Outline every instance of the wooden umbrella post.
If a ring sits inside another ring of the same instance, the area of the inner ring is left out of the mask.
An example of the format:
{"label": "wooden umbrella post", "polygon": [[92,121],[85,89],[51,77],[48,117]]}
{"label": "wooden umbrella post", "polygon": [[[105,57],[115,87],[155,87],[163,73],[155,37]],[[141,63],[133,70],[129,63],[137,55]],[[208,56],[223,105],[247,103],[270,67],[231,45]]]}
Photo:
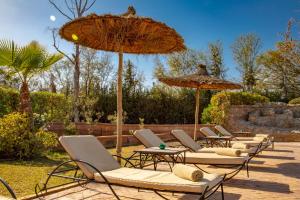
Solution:
{"label": "wooden umbrella post", "polygon": [[196,90],[195,99],[196,97],[196,102],[195,115],[195,119],[194,134],[194,139],[196,142],[197,138],[197,134],[198,124],[199,112],[200,96],[200,90],[198,87]]}
{"label": "wooden umbrella post", "polygon": [[[123,63],[123,52],[119,52],[119,62],[118,69],[117,88],[117,137],[116,152],[118,156],[121,156],[122,146],[122,125],[123,121],[122,112],[123,112],[122,105],[122,81]],[[118,160],[119,164],[121,161],[121,160],[119,157]]]}

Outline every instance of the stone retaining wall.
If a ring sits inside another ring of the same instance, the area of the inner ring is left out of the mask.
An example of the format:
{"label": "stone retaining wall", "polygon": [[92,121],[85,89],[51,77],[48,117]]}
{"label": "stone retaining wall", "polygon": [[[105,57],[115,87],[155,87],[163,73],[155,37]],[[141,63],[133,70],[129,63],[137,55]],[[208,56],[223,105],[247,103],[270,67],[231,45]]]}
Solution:
{"label": "stone retaining wall", "polygon": [[248,131],[254,134],[259,133],[263,133],[270,134],[274,136],[276,141],[300,141],[300,106],[290,105],[279,103],[277,104],[269,104],[247,105],[241,105],[231,106],[226,119],[225,123],[225,127],[231,131]]}

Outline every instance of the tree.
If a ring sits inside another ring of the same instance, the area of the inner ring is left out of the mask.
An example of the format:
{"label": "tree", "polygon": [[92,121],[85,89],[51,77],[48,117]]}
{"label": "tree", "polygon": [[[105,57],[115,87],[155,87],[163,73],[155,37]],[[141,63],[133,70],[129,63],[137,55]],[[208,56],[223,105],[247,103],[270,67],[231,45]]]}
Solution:
{"label": "tree", "polygon": [[268,51],[262,54],[257,60],[260,65],[261,70],[259,71],[261,72],[259,76],[260,81],[264,83],[266,88],[269,90],[277,91],[279,90],[282,94],[282,100],[287,101],[300,95],[300,79],[299,81],[300,70],[291,62],[287,59],[281,54],[280,50],[271,50],[273,51]]}
{"label": "tree", "polygon": [[160,57],[156,57],[154,60],[155,65],[153,75],[156,79],[157,78],[165,75],[166,71],[166,70],[163,64],[159,58]]}
{"label": "tree", "polygon": [[132,96],[141,91],[143,80],[143,75],[139,73],[138,72],[136,67],[132,62],[131,60],[127,60],[124,64],[123,87],[124,95],[125,97]]}
{"label": "tree", "polygon": [[208,56],[208,70],[209,70],[211,75],[216,77],[219,78],[225,78],[225,69],[223,61],[223,50],[222,43],[219,41],[218,41],[214,43],[209,43],[208,47],[209,51]]}
{"label": "tree", "polygon": [[0,42],[0,66],[6,66],[8,74],[13,74],[18,76],[21,81],[20,94],[20,111],[29,114],[29,116],[32,116],[32,109],[31,105],[29,88],[28,84],[31,78],[39,74],[48,69],[55,63],[61,59],[64,56],[60,54],[49,54],[44,47],[41,46],[38,42],[34,41],[28,45],[23,47],[16,45],[14,41],[2,40]]}
{"label": "tree", "polygon": [[82,53],[81,51],[82,57],[82,76],[84,89],[84,93],[86,97],[90,96],[90,92],[93,81],[95,68],[96,63],[97,59],[97,51],[93,49],[86,48],[82,48]]}
{"label": "tree", "polygon": [[291,34],[292,20],[289,20],[288,25],[287,31],[284,35],[283,41],[278,42],[275,50],[270,50],[262,54],[258,57],[257,62],[260,66],[259,80],[264,89],[268,92],[270,91],[281,94],[281,100],[287,102],[291,99],[300,96],[300,82],[299,78],[300,74],[300,45],[299,41],[292,39]]}
{"label": "tree", "polygon": [[103,89],[108,87],[108,82],[112,75],[113,71],[113,66],[111,56],[109,53],[101,53],[101,54],[95,50],[87,48],[82,48],[82,53],[81,51],[82,58],[81,63],[82,69],[83,93],[87,96],[94,96],[100,93]]}
{"label": "tree", "polygon": [[205,54],[195,50],[189,49],[187,50],[179,53],[175,53],[169,56],[167,61],[170,71],[170,75],[176,76],[181,75],[185,75],[189,74],[196,73],[198,69],[196,68],[201,64],[206,63],[207,61]]}
{"label": "tree", "polygon": [[243,35],[237,38],[233,44],[232,47],[233,54],[234,58],[238,65],[238,69],[242,74],[244,89],[248,91],[252,91],[254,86],[256,82],[257,67],[255,62],[261,48],[261,41],[259,37],[254,34],[246,34],[248,35]]}
{"label": "tree", "polygon": [[65,94],[65,95],[67,99],[70,95],[73,89],[72,78],[73,70],[74,72],[72,65],[73,65],[69,60],[65,59],[64,59],[54,65],[51,70],[50,73],[52,73],[56,79],[57,83],[58,82],[57,86],[59,86],[59,88],[57,88],[61,93]]}
{"label": "tree", "polygon": [[[57,33],[57,29],[52,29],[53,43],[53,45],[57,51],[61,53],[66,56],[66,57],[74,66],[74,79],[73,83],[74,87],[74,121],[77,122],[79,121],[79,104],[80,82],[80,46],[77,44],[75,44],[75,52],[71,57],[69,56],[61,50],[60,49],[56,41]],[[56,4],[54,0],[49,0],[49,3],[54,6],[56,10],[70,21],[76,18],[82,17],[94,4],[97,0],[65,0],[65,6],[67,11],[65,11]]]}

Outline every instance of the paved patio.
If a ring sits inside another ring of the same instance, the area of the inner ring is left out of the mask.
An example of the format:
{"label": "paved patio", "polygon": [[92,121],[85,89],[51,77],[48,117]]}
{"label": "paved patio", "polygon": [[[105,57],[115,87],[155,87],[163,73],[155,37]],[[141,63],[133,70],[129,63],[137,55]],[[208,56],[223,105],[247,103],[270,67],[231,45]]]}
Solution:
{"label": "paved patio", "polygon": [[[225,199],[231,200],[272,199],[289,200],[296,199],[300,200],[300,143],[276,143],[274,151],[269,150],[265,151],[252,161],[250,165],[250,178],[247,178],[245,170],[241,171],[235,178],[225,183],[224,189],[225,193]],[[88,184],[85,188],[77,187],[60,192],[46,197],[47,200],[60,199],[58,200],[101,199],[115,199],[107,188],[106,186],[98,184]],[[116,191],[122,200],[142,200],[144,199],[154,200],[164,199],[151,191],[147,191],[115,186]],[[191,195],[177,194],[165,193],[161,193],[165,198],[170,199],[192,200],[197,198],[197,196]],[[227,170],[222,169],[218,169],[209,166],[205,166],[206,169],[212,172],[222,173]],[[220,193],[218,192],[209,199],[221,199]],[[167,166],[161,165],[158,169],[165,169]]]}

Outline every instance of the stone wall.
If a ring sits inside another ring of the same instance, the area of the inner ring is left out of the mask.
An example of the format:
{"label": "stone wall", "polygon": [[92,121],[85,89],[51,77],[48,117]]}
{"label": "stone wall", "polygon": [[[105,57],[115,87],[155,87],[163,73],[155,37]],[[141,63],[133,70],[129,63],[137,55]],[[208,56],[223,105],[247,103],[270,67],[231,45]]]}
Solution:
{"label": "stone wall", "polygon": [[276,141],[300,141],[300,105],[289,105],[282,103],[272,103],[270,104],[244,105],[231,106],[226,119],[225,124],[226,128],[230,130],[235,132],[242,131],[248,131],[254,134],[259,133],[273,134]]}

